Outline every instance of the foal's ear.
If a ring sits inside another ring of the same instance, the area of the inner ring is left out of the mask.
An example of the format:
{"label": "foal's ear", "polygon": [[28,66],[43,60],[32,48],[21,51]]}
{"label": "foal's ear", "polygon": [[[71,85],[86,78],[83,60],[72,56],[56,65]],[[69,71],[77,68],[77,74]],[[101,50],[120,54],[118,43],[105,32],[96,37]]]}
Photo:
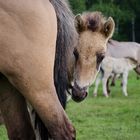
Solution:
{"label": "foal's ear", "polygon": [[84,27],[84,23],[82,18],[80,14],[79,14],[75,16],[75,20],[74,21],[75,27],[78,33],[82,32]]}
{"label": "foal's ear", "polygon": [[112,17],[109,17],[106,22],[105,22],[103,31],[105,35],[107,38],[111,38],[114,32],[115,27],[115,23]]}

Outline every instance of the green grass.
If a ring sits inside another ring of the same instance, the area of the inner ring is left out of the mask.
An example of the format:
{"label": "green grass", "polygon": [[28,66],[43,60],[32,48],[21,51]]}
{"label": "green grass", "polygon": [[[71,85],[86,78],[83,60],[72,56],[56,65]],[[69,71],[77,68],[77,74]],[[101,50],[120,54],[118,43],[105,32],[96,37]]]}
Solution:
{"label": "green grass", "polygon": [[93,97],[92,93],[93,91],[94,86],[93,85],[90,89],[90,94],[85,101],[82,102],[78,104],[71,101],[68,103],[67,112],[69,116],[76,128],[77,132],[77,140],[140,140],[140,80],[136,80],[136,76],[134,72],[132,72],[129,77],[128,88],[128,97],[124,97],[121,90],[120,85],[120,81],[117,81],[117,83],[116,87],[111,88],[111,94],[109,98],[107,98],[103,97],[102,92],[101,85],[100,88],[98,97]]}
{"label": "green grass", "polygon": [[[112,93],[108,99],[103,96],[102,94],[101,85],[100,88],[98,97],[93,97],[92,94],[94,86],[91,87],[89,96],[84,101],[80,103],[76,103],[71,100],[68,104],[67,107],[67,113],[72,121],[77,131],[77,140],[140,140],[140,80],[136,80],[136,76],[134,72],[132,72],[129,77],[128,86],[128,97],[124,97],[121,90],[120,85],[120,81],[117,81],[117,83],[116,87],[112,87],[111,89]],[[0,140],[7,140],[6,133],[4,126],[0,126]]]}

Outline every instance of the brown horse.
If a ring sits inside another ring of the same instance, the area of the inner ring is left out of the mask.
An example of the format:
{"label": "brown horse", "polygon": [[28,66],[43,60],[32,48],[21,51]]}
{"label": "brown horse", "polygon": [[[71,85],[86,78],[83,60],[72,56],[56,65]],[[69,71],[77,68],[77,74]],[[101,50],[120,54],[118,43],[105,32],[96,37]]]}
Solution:
{"label": "brown horse", "polygon": [[[1,8],[0,17],[1,20],[0,25],[1,30],[0,33],[0,48],[1,52],[0,59],[0,72],[2,73],[1,78],[1,85],[4,84],[1,88],[0,101],[0,105],[2,113],[8,132],[9,139],[35,139],[32,127],[29,119],[29,115],[27,109],[24,98],[26,98],[37,112],[43,121],[49,132],[54,139],[73,139],[75,135],[74,129],[69,120],[66,114],[60,104],[56,94],[54,83],[54,65],[56,45],[57,29],[57,21],[55,12],[54,8],[51,3],[47,0],[37,0],[39,1],[30,0],[26,2],[22,0],[19,1],[15,0],[10,1],[6,0],[0,0],[0,4]],[[71,29],[70,33],[75,37],[74,23],[73,28],[66,25],[66,28]],[[69,24],[73,24],[71,20]],[[61,7],[57,7],[61,10]],[[62,1],[57,1],[58,3]],[[60,48],[61,52],[63,50]]]}
{"label": "brown horse", "polygon": [[[6,0],[0,0],[1,11],[0,16],[0,68],[1,75],[0,78],[0,82],[2,86],[0,90],[0,106],[2,113],[8,132],[9,139],[21,139],[25,140],[30,139],[30,140],[35,139],[34,133],[30,121],[25,100],[24,97],[31,104],[36,111],[48,130],[49,133],[53,139],[62,140],[71,140],[75,138],[75,131],[61,105],[56,95],[56,90],[59,98],[60,93],[64,94],[67,89],[72,88],[72,96],[74,100],[79,101],[83,100],[87,94],[87,89],[97,73],[99,63],[103,60],[107,39],[111,36],[114,29],[114,23],[112,18],[106,19],[100,14],[84,14],[87,16],[76,16],[76,25],[79,35],[79,41],[77,45],[77,34],[74,27],[74,21],[64,0],[51,0],[51,4],[48,0],[37,0],[39,1],[30,0],[26,2],[22,0],[14,0],[10,1]],[[66,42],[68,43],[61,44],[61,42]],[[88,40],[89,36],[93,38]],[[60,40],[58,39],[60,36],[62,32]],[[88,54],[92,51],[92,55]],[[57,39],[57,47],[56,44],[56,37]]]}

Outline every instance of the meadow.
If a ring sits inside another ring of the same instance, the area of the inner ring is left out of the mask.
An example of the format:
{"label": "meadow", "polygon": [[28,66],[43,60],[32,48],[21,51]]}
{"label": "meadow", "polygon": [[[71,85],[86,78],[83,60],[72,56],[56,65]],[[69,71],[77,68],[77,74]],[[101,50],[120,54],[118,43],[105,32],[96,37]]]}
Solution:
{"label": "meadow", "polygon": [[[124,97],[120,85],[120,80],[117,80],[116,85],[115,87],[111,87],[111,94],[109,98],[105,98],[102,94],[102,89],[100,85],[99,93],[97,97],[93,97],[92,93],[93,91],[94,85],[91,86],[89,96],[83,102],[79,103],[75,103],[74,101],[70,100],[68,103],[66,111],[73,123],[77,131],[77,140],[140,140],[140,78],[138,81],[136,78],[136,74],[132,71],[129,76],[128,85],[128,97]],[[0,126],[0,140],[8,140],[7,136],[6,135],[6,131],[4,125]]]}
{"label": "meadow", "polygon": [[68,104],[67,108],[67,112],[69,116],[76,128],[77,132],[77,140],[140,140],[140,79],[136,81],[136,74],[132,71],[129,76],[128,85],[128,97],[124,97],[120,85],[121,81],[119,80],[118,79],[115,87],[111,87],[111,94],[109,98],[105,98],[102,94],[102,89],[100,84],[100,88],[98,97],[93,97],[92,92],[93,92],[94,84],[90,89],[90,93],[86,100],[78,104],[71,101]]}

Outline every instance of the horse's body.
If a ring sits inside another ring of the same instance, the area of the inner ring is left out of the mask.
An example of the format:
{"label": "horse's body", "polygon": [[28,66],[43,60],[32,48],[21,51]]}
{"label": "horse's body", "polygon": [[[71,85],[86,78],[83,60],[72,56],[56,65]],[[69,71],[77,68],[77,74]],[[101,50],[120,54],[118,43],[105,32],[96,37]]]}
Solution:
{"label": "horse's body", "polygon": [[[134,69],[137,74],[140,74],[140,44],[135,42],[121,42],[114,40],[109,40],[106,54],[113,57],[120,58],[128,57],[133,59],[136,60],[138,64],[136,68]],[[115,74],[112,78],[112,80],[111,85],[114,86],[115,84],[116,75]],[[108,79],[107,86],[108,88],[109,86],[109,81]]]}
{"label": "horse's body", "polygon": [[[0,48],[1,52],[0,59],[0,71],[4,76],[8,78],[7,85],[7,90],[9,86],[8,83],[10,80],[10,86],[17,89],[17,91],[21,92],[24,97],[30,102],[33,107],[37,112],[43,121],[45,125],[54,139],[72,139],[74,136],[74,132],[68,119],[57,98],[55,89],[54,85],[53,74],[55,54],[55,49],[57,33],[57,21],[54,9],[50,2],[47,0],[42,0],[36,1],[30,0],[27,2],[21,0],[17,1],[18,0],[10,1],[6,0],[6,1],[0,0],[1,9],[0,18],[1,19],[0,26]],[[1,98],[1,102],[2,114],[4,117],[6,125],[7,126],[10,139],[14,139],[14,134],[17,135],[16,132],[12,131],[12,127],[8,123],[13,121],[6,119],[5,110],[3,110],[3,106],[5,100]],[[25,136],[20,139],[35,139]],[[16,115],[22,117],[24,115]],[[31,130],[33,129],[29,129],[28,134]],[[14,126],[15,120],[12,125]],[[4,92],[8,93],[8,91],[4,91]],[[21,98],[17,97],[13,96],[16,98]],[[9,92],[11,89],[9,88]]]}
{"label": "horse's body", "polygon": [[133,59],[137,61],[139,64],[140,62],[140,44],[139,44],[135,42],[121,42],[114,40],[109,40],[107,50],[107,54],[111,55],[113,57],[120,58],[124,57],[128,57]]}
{"label": "horse's body", "polygon": [[[64,0],[40,0],[36,1],[32,0],[27,1],[19,0],[0,0],[1,11],[0,14],[0,71],[1,73],[0,82],[2,86],[0,90],[0,106],[2,113],[8,132],[9,139],[14,140],[12,139],[30,140],[35,139],[35,137],[27,109],[26,103],[24,97],[31,104],[43,122],[44,126],[52,138],[56,140],[70,140],[75,139],[75,131],[61,105],[65,106],[65,99],[61,100],[63,95],[70,87],[72,90],[72,96],[75,101],[81,101],[87,96],[87,89],[97,74],[98,66],[102,60],[102,54],[105,52],[107,40],[112,36],[114,28],[114,23],[111,17],[107,21],[99,14],[95,14],[95,16],[89,14],[87,18],[82,19],[76,18],[76,28],[79,33],[79,41],[78,43],[77,34],[74,25],[74,19]],[[86,41],[85,35],[91,38],[93,36],[92,43]],[[83,40],[92,45],[85,48],[84,47],[88,45],[82,43]],[[90,57],[87,53],[89,53],[89,48],[92,53]],[[85,70],[87,67],[92,69]],[[48,139],[47,135],[44,139]],[[81,54],[87,52],[82,56]],[[89,57],[91,61],[88,61]],[[57,40],[57,46],[56,43],[56,38]],[[77,53],[74,52],[75,49]],[[56,92],[57,90],[58,98]],[[88,76],[92,76],[92,78]],[[58,97],[60,101],[59,103]]]}
{"label": "horse's body", "polygon": [[127,57],[131,58],[137,61],[138,64],[137,71],[139,74],[140,72],[139,70],[140,70],[139,66],[140,62],[140,44],[135,42],[121,42],[114,40],[109,40],[107,47],[107,52],[106,54],[110,56],[118,58]]}
{"label": "horse's body", "polygon": [[126,97],[128,95],[127,90],[127,78],[130,70],[133,70],[137,65],[136,61],[132,60],[129,58],[115,58],[108,56],[107,55],[103,61],[102,61],[101,65],[101,69],[99,74],[96,80],[95,84],[95,88],[93,94],[95,96],[97,96],[97,92],[100,81],[102,80],[103,93],[107,98],[108,96],[108,92],[106,88],[107,81],[109,77],[113,74],[122,74],[123,79],[122,82],[122,87],[123,93]]}

